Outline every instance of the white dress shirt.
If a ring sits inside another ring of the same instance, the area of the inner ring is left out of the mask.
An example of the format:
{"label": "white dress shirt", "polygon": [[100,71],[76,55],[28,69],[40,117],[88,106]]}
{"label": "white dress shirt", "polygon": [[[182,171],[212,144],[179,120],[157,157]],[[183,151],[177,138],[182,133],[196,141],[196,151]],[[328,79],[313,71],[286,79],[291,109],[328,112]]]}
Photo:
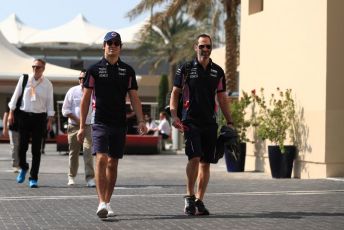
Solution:
{"label": "white dress shirt", "polygon": [[153,130],[154,132],[154,136],[157,136],[158,135],[158,131],[154,131],[154,129],[158,128],[158,126],[153,119],[151,122],[146,122],[146,126],[148,131],[149,131]]}
{"label": "white dress shirt", "polygon": [[[80,119],[80,105],[81,99],[83,94],[81,85],[79,85],[73,87],[69,89],[65,97],[62,108],[62,112],[63,116],[67,117],[68,114],[72,114],[78,118]],[[92,106],[91,108],[91,104],[86,118],[86,124],[91,124]],[[78,125],[75,121],[69,118],[68,117],[68,122],[69,124]]]}
{"label": "white dress shirt", "polygon": [[158,128],[160,132],[160,133],[168,135],[170,135],[171,131],[171,127],[168,121],[166,120],[168,119],[164,119],[160,121]]}
{"label": "white dress shirt", "polygon": [[[48,116],[52,117],[55,113],[54,109],[53,92],[53,87],[51,82],[43,76],[38,80],[36,81],[32,75],[29,75],[28,81],[24,90],[22,102],[20,108],[23,112],[40,113],[47,113]],[[15,110],[17,101],[21,94],[22,88],[23,76],[21,76],[18,82],[12,97],[8,105],[11,110]],[[34,98],[32,95],[32,87],[34,88],[35,94]]]}

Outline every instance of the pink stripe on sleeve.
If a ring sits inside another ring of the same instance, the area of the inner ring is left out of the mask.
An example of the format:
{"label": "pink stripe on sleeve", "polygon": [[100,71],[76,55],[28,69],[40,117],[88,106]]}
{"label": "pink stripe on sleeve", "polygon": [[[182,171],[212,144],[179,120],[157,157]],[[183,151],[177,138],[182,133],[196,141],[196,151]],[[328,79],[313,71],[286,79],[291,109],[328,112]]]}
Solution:
{"label": "pink stripe on sleeve", "polygon": [[89,87],[94,88],[95,82],[94,78],[91,74],[90,76],[89,83]]}

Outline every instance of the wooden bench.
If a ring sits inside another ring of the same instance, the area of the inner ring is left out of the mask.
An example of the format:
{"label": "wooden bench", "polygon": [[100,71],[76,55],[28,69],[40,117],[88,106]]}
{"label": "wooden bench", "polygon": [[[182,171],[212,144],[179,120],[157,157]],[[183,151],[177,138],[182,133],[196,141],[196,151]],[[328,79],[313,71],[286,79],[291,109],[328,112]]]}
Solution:
{"label": "wooden bench", "polygon": [[59,134],[61,135],[57,135],[55,139],[56,141],[56,148],[57,146],[56,150],[59,152],[69,152],[69,149],[68,138],[67,134]]}
{"label": "wooden bench", "polygon": [[145,135],[127,135],[126,138],[125,153],[142,154],[158,154],[161,152],[162,146],[162,141],[161,136]]}
{"label": "wooden bench", "polygon": [[[161,151],[162,147],[162,143],[161,136],[143,135],[127,135],[126,138],[125,153],[134,154],[159,154]],[[63,134],[61,135],[57,135],[56,138],[57,151],[60,152],[67,152],[69,151],[68,140],[67,134]]]}

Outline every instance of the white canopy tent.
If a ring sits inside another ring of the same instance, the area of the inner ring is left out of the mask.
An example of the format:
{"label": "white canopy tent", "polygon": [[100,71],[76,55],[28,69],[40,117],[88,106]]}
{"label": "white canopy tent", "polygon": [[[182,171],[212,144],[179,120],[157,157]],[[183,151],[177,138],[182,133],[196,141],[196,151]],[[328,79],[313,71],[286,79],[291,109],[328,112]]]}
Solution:
{"label": "white canopy tent", "polygon": [[[93,25],[81,14],[77,15],[74,19],[60,26],[46,30],[35,30],[26,26],[19,20],[17,16],[13,14],[7,19],[1,22],[3,32],[12,36],[16,34],[25,33],[26,36],[20,35],[20,39],[12,39],[11,43],[17,46],[26,47],[27,49],[34,48],[54,50],[65,49],[76,51],[96,47],[98,50],[103,43],[104,36],[107,32],[112,30],[117,31],[120,35],[125,48],[131,49],[135,47],[137,35],[148,19],[131,26],[117,29],[106,29],[97,27]],[[27,55],[19,50],[8,42],[0,32],[0,93],[12,93],[19,76],[23,73],[32,73],[31,68],[33,57]],[[46,77],[52,81],[54,86],[54,93],[65,93],[72,84],[77,84],[77,78],[79,71],[72,70],[47,63],[46,68],[44,73]],[[148,76],[142,81],[138,75],[138,82],[140,89],[139,94],[148,97],[155,97],[157,93],[149,88],[153,82],[159,82],[159,78],[154,77],[147,82]]]}
{"label": "white canopy tent", "polygon": [[14,14],[9,15],[7,18],[0,22],[0,30],[9,42],[13,44],[20,45],[24,40],[28,38],[34,34],[38,33],[41,30],[35,29],[26,25],[18,18],[16,14],[12,13]]}
{"label": "white canopy tent", "polygon": [[[1,32],[0,33],[0,92],[8,93],[12,93],[15,86],[20,75],[24,73],[33,73],[31,68],[34,58],[24,53],[8,42]],[[79,75],[79,71],[61,67],[47,63],[45,69],[44,76],[53,82],[54,86],[54,93],[55,91],[55,86],[57,86],[56,91],[61,93],[65,92],[66,88],[77,83],[77,78]],[[59,90],[58,86],[61,86]]]}
{"label": "white canopy tent", "polygon": [[[131,26],[117,29],[114,29],[114,31],[118,32],[121,36],[122,43],[123,43],[125,47],[130,48],[135,48],[135,44],[137,43],[137,36],[140,31],[143,27],[146,22],[146,20],[143,21],[138,23]],[[100,45],[98,44],[103,44],[103,40],[106,33],[103,33],[95,42],[95,44]]]}
{"label": "white canopy tent", "polygon": [[143,21],[129,27],[109,29],[101,28],[93,25],[81,14],[78,15],[70,21],[60,26],[46,30],[38,30],[25,25],[15,14],[11,14],[8,18],[0,22],[0,29],[6,38],[11,43],[19,46],[22,44],[26,46],[31,46],[48,47],[55,46],[74,49],[77,48],[83,48],[89,46],[98,46],[102,44],[105,34],[110,31],[114,30],[120,34],[123,43],[129,48],[135,47],[136,37],[140,30],[149,19],[143,20]]}
{"label": "white canopy tent", "polygon": [[24,41],[25,44],[28,45],[49,46],[53,45],[70,46],[74,48],[78,45],[82,47],[93,45],[96,40],[108,31],[105,29],[94,26],[88,22],[88,21],[81,13],[73,19],[65,24],[51,29],[45,30],[35,34]]}
{"label": "white canopy tent", "polygon": [[[2,60],[0,63],[0,92],[12,93],[15,86],[20,75],[24,73],[33,73],[31,68],[34,58],[29,56],[18,49],[8,42],[4,36],[0,33],[0,59]],[[69,69],[61,67],[47,63],[45,69],[44,76],[53,82],[54,88],[54,93],[64,93],[73,85],[77,84],[77,78],[80,72],[76,70]],[[152,87],[157,89],[158,77],[151,77],[145,76],[143,79],[141,76],[137,76],[137,80],[140,88],[139,92],[140,96],[149,96],[157,94],[156,89],[152,91]]]}

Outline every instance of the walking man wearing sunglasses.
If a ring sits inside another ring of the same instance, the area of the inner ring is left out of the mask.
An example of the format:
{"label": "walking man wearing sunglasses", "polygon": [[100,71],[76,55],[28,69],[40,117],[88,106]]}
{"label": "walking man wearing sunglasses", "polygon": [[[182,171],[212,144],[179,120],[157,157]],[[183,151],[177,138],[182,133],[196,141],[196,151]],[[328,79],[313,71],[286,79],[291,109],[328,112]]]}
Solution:
{"label": "walking man wearing sunglasses", "polygon": [[[68,90],[65,96],[62,108],[62,112],[63,116],[68,117],[68,125],[67,129],[69,149],[69,162],[68,181],[68,185],[71,186],[75,185],[75,179],[78,171],[79,163],[79,156],[81,145],[77,139],[77,135],[80,125],[80,104],[83,93],[83,83],[85,75],[86,70],[81,70],[79,77],[79,85],[73,87]],[[84,140],[82,144],[83,154],[86,185],[89,187],[95,187],[94,176],[93,157],[91,149],[92,144],[91,127],[91,109],[89,109],[85,123]]]}
{"label": "walking man wearing sunglasses", "polygon": [[81,105],[80,127],[77,137],[81,143],[85,134],[85,124],[90,102],[92,96],[92,125],[93,153],[96,154],[96,168],[95,175],[99,204],[96,212],[99,218],[106,218],[109,216],[114,216],[114,213],[110,206],[110,200],[116,183],[118,163],[123,156],[127,131],[126,122],[126,96],[128,95],[132,106],[137,118],[139,134],[145,134],[147,131],[143,117],[141,103],[137,93],[138,87],[135,72],[133,68],[122,61],[119,57],[122,46],[121,37],[117,32],[111,31],[105,35],[103,44],[104,56],[100,61],[92,66],[87,70],[84,82],[84,90]]}
{"label": "walking man wearing sunglasses", "polygon": [[[186,168],[187,181],[184,213],[187,215],[209,215],[209,211],[204,205],[203,200],[210,177],[210,167],[216,146],[217,132],[216,114],[217,110],[215,100],[216,97],[220,107],[229,126],[232,122],[229,107],[226,96],[226,85],[224,71],[220,66],[212,62],[210,56],[212,49],[212,41],[210,36],[206,34],[202,34],[197,37],[194,47],[197,56],[193,61],[185,63],[179,67],[176,73],[175,79],[170,101],[170,108],[173,126],[184,132],[185,142],[185,153],[189,159]],[[177,115],[178,101],[179,95],[183,88],[183,109],[181,119]],[[196,180],[197,182],[197,188],[195,192]]]}
{"label": "walking man wearing sunglasses", "polygon": [[[32,143],[32,162],[29,180],[29,187],[34,188],[38,187],[38,176],[41,158],[41,145],[43,137],[47,130],[50,131],[51,127],[52,119],[54,115],[53,96],[53,87],[51,82],[42,75],[45,69],[45,61],[41,59],[35,59],[32,66],[33,70],[33,74],[29,77],[26,85],[23,90],[22,85],[24,79],[23,75],[19,80],[10,102],[8,105],[10,109],[8,120],[9,124],[13,124],[15,118],[14,116],[14,112],[18,100],[22,100],[20,108],[19,120],[19,164],[20,170],[17,179],[17,183],[23,183],[27,172],[29,168],[29,165],[26,160],[26,154],[29,146],[30,136]],[[22,93],[22,98],[19,97]]]}

